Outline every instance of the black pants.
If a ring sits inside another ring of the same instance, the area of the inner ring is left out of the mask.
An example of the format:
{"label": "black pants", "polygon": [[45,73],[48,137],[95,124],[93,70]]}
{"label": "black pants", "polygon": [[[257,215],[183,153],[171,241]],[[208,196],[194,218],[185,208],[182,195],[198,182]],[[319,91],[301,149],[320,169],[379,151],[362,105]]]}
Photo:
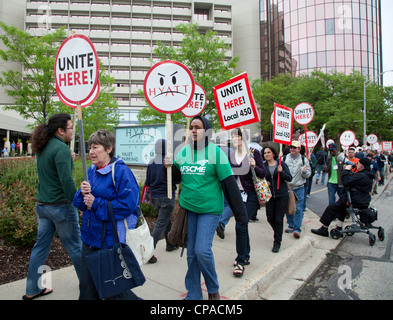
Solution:
{"label": "black pants", "polygon": [[[344,221],[347,214],[346,207],[347,209],[347,202],[341,198],[334,204],[328,206],[325,210],[320,220],[320,221],[324,226],[328,227],[333,220],[337,218],[339,220],[343,222]],[[359,209],[364,209],[364,207],[359,207]]]}
{"label": "black pants", "polygon": [[272,228],[274,232],[274,242],[280,244],[282,240],[284,221],[285,210],[286,208],[289,197],[287,194],[286,196],[277,198],[272,197],[266,205],[266,211],[267,219]]}

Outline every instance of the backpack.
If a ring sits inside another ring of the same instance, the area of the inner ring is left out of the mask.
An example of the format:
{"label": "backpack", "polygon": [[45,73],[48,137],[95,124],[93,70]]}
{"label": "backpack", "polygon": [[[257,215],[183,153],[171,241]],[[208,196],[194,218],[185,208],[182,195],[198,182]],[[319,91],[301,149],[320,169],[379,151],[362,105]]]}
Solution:
{"label": "backpack", "polygon": [[323,151],[321,150],[317,152],[316,156],[318,163],[318,165],[322,165],[325,164],[325,155]]}

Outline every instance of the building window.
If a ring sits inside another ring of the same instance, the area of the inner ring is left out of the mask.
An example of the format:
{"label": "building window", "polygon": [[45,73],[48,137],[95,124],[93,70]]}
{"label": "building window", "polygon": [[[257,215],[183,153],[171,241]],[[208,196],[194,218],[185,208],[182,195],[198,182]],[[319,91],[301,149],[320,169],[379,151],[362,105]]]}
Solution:
{"label": "building window", "polygon": [[197,20],[202,20],[206,21],[209,20],[209,9],[195,8],[194,11],[194,19]]}
{"label": "building window", "polygon": [[326,19],[325,22],[325,27],[326,35],[334,35],[335,33],[335,19]]}

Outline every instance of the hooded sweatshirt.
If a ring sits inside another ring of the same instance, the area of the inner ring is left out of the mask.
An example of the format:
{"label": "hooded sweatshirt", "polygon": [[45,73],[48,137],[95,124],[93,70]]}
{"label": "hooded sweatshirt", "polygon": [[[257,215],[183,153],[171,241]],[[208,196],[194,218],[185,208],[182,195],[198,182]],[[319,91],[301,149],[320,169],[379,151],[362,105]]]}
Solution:
{"label": "hooded sweatshirt", "polygon": [[[163,197],[167,197],[167,178],[163,170],[163,160],[165,156],[166,152],[166,140],[162,139],[158,139],[155,145],[155,156],[148,165],[145,183],[146,186],[150,186],[150,192],[151,197],[156,198]],[[176,185],[180,182],[172,179],[172,194],[173,198],[175,197]]]}

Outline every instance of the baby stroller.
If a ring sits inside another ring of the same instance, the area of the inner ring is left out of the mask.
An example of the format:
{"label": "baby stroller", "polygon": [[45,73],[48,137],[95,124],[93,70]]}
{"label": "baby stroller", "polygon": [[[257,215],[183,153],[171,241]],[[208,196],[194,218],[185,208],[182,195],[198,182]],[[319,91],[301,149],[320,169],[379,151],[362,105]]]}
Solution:
{"label": "baby stroller", "polygon": [[343,235],[352,236],[356,233],[365,233],[369,235],[369,242],[370,246],[374,246],[376,242],[376,238],[374,234],[369,229],[378,229],[378,237],[380,241],[384,241],[385,237],[385,233],[384,228],[380,227],[376,227],[371,224],[378,220],[378,212],[375,208],[359,209],[353,207],[349,191],[347,189],[346,191],[348,202],[347,213],[351,216],[353,224],[347,226],[344,230],[332,229],[329,235],[334,239],[340,239]]}

